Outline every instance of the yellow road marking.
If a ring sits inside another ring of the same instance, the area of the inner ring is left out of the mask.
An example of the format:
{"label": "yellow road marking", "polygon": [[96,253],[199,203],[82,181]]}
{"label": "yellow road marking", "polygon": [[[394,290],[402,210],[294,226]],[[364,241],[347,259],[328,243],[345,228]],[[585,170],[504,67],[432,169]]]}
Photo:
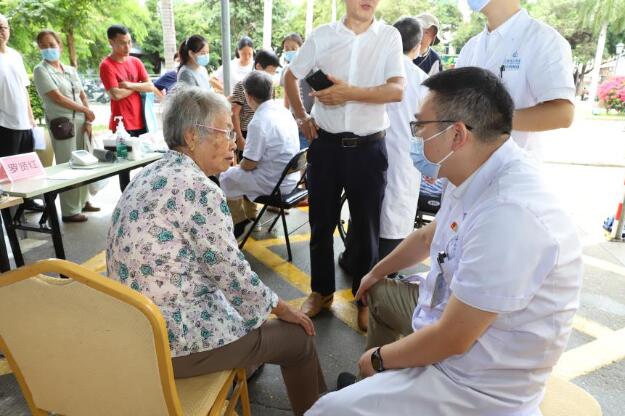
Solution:
{"label": "yellow road marking", "polygon": [[565,352],[561,357],[554,369],[554,374],[564,379],[569,380],[585,375],[603,367],[625,358],[625,333],[625,329],[615,331],[596,340]]}
{"label": "yellow road marking", "polygon": [[4,358],[2,359],[0,359],[0,376],[6,375],[8,374],[12,374],[12,372],[6,359]]}
{"label": "yellow road marking", "polygon": [[595,338],[599,338],[613,333],[613,330],[598,323],[578,315],[576,315],[573,320],[573,328],[583,333]]}
{"label": "yellow road marking", "polygon": [[298,268],[270,250],[260,242],[257,241],[250,237],[244,248],[249,253],[266,266],[274,271],[292,285],[303,293],[310,293],[310,277]]}
{"label": "yellow road marking", "polygon": [[607,261],[599,259],[595,257],[584,255],[583,258],[584,264],[599,268],[625,277],[625,267],[617,265]]}
{"label": "yellow road marking", "polygon": [[[285,245],[286,241],[284,237],[277,237],[275,238],[259,240],[255,240],[257,244],[266,247],[276,246],[281,245]],[[310,240],[310,232],[305,234],[296,234],[289,237],[290,242],[293,243],[308,241]],[[247,242],[245,247],[243,248],[247,248]]]}

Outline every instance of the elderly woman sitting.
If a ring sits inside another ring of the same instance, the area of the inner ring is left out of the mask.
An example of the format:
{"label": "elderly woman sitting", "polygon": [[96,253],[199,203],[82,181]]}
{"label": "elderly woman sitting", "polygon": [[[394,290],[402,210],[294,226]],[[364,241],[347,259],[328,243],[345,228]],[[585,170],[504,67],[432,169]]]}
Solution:
{"label": "elderly woman sitting", "polygon": [[[108,275],[147,296],[159,307],[167,323],[175,377],[182,378],[228,369],[271,363],[280,365],[290,401],[295,414],[303,414],[326,388],[314,343],[314,327],[309,318],[280,299],[250,268],[233,235],[233,225],[224,194],[208,177],[225,171],[234,159],[235,146],[228,100],[216,94],[196,87],[181,88],[168,98],[163,115],[164,135],[170,149],[162,158],[143,169],[127,187],[114,211],[108,237],[107,262]],[[269,313],[274,313],[279,319],[269,320]]]}

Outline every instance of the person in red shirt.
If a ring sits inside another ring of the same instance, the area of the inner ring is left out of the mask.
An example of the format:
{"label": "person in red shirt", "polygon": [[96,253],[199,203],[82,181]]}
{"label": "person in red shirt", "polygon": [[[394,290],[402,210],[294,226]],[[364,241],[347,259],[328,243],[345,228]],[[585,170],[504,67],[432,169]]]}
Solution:
{"label": "person in red shirt", "polygon": [[112,51],[110,55],[103,59],[100,65],[100,78],[107,92],[111,98],[111,114],[109,125],[110,131],[115,131],[116,125],[113,117],[122,116],[124,125],[130,135],[136,137],[147,131],[143,115],[140,92],[153,92],[159,97],[163,96],[161,92],[154,87],[143,64],[138,58],[130,56],[132,41],[129,31],[126,27],[119,25],[111,25],[106,32]]}

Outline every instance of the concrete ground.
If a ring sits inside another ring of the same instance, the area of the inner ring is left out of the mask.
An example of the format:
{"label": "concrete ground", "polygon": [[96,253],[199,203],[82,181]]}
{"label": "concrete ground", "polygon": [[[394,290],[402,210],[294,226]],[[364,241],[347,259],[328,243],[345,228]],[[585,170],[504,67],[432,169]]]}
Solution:
{"label": "concrete ground", "polygon": [[[584,244],[585,275],[580,308],[567,349],[554,372],[580,386],[597,398],[606,416],[619,416],[625,413],[625,243],[606,241],[600,226],[605,217],[614,214],[617,202],[623,198],[625,173],[625,121],[592,121],[584,118],[581,111],[573,127],[547,136],[544,169],[546,176],[574,219]],[[309,289],[310,262],[308,248],[309,234],[306,209],[296,209],[287,218],[292,230],[305,223],[292,237],[293,264],[286,262],[286,250],[280,226],[269,235],[264,227],[247,243],[245,253],[254,270],[283,298],[299,304]],[[355,306],[351,303],[350,282],[337,265],[338,294],[332,310],[323,313],[315,321],[318,335],[316,341],[328,385],[333,388],[339,371],[354,371],[364,345],[364,337],[355,327]],[[102,212],[89,215],[89,222],[82,224],[62,224],[65,249],[69,260],[103,271],[102,251],[106,244],[105,237],[113,208],[120,194],[116,181],[111,181],[105,190],[93,198],[93,204],[103,208]],[[269,365],[250,384],[253,415],[291,415],[279,368]],[[0,361],[0,415],[29,415],[28,410],[13,376],[5,362]],[[29,234],[23,243],[26,263],[54,256],[51,240],[39,235]],[[340,238],[335,237],[335,257],[343,250]],[[427,270],[427,265],[418,265],[417,270]]]}

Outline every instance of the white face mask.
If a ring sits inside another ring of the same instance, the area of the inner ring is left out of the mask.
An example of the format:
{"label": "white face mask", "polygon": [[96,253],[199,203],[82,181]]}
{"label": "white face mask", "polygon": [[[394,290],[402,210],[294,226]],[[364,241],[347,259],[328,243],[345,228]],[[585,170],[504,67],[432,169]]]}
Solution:
{"label": "white face mask", "polygon": [[435,179],[437,178],[442,164],[455,152],[452,150],[438,162],[431,162],[426,156],[424,152],[424,143],[432,140],[440,136],[452,127],[453,125],[425,139],[422,137],[417,137],[411,138],[411,151],[410,149],[411,158],[416,169],[420,171],[423,175]]}
{"label": "white face mask", "polygon": [[467,0],[469,6],[473,11],[478,12],[482,10],[490,1],[491,0]]}

